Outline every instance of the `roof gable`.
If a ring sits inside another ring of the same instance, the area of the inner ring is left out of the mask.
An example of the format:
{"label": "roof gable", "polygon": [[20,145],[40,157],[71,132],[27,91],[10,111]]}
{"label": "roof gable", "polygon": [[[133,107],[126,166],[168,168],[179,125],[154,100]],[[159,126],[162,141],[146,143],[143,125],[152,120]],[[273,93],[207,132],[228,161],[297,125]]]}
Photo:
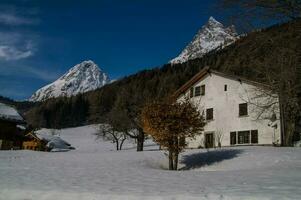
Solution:
{"label": "roof gable", "polygon": [[227,74],[222,72],[214,71],[216,70],[211,70],[210,67],[206,66],[199,72],[183,85],[176,91],[173,95],[174,98],[178,98],[180,95],[184,93],[188,90],[194,85],[198,82],[205,79],[206,78],[208,74],[214,74],[221,77],[237,81],[241,83],[245,83],[251,85],[253,85],[257,87],[269,88],[269,86],[258,82],[249,80],[238,76]]}

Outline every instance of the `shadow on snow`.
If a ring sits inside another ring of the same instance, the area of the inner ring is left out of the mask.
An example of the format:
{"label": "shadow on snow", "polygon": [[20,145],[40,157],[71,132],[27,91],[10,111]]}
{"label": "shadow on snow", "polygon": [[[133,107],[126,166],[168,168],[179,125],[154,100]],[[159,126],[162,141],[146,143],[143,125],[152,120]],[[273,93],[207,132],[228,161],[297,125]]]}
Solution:
{"label": "shadow on snow", "polygon": [[236,149],[230,149],[226,150],[218,150],[203,152],[183,156],[181,163],[185,165],[184,167],[179,170],[186,170],[203,167],[203,166],[207,166],[211,165],[215,163],[222,162],[222,161],[232,159],[238,156],[244,150]]}
{"label": "shadow on snow", "polygon": [[[159,146],[156,144],[144,144],[144,148],[143,151],[160,151]],[[121,150],[128,150],[137,149],[137,146],[132,146],[134,147],[126,147]]]}

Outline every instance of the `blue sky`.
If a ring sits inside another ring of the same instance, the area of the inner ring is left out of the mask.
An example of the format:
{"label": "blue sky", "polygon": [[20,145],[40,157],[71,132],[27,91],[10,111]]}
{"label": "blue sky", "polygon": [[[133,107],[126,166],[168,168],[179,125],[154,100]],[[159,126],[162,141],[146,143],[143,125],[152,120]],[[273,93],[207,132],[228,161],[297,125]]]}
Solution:
{"label": "blue sky", "polygon": [[100,0],[96,1],[88,0],[45,0],[41,1],[19,0],[0,0],[0,95],[19,100],[27,98],[37,89],[57,79],[71,67],[84,60],[92,60],[113,79],[117,79],[144,69],[160,66],[179,54],[202,25],[212,16],[224,23],[224,17],[220,14],[221,10],[216,9],[214,0]]}

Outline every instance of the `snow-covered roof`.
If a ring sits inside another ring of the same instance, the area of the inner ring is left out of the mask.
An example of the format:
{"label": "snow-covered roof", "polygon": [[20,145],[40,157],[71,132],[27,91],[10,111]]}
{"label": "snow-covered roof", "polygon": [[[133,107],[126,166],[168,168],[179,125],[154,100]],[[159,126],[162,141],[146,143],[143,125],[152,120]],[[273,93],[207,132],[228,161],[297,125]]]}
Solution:
{"label": "snow-covered roof", "polygon": [[19,113],[18,113],[16,109],[10,106],[3,103],[0,103],[0,118],[2,119],[16,121],[23,121],[23,119]]}
{"label": "snow-covered roof", "polygon": [[35,134],[39,139],[47,142],[47,144],[46,146],[52,150],[50,151],[67,151],[75,148],[71,147],[71,144],[70,144],[56,135],[52,135],[46,132],[45,133],[45,129],[42,129],[37,131],[36,130]]}

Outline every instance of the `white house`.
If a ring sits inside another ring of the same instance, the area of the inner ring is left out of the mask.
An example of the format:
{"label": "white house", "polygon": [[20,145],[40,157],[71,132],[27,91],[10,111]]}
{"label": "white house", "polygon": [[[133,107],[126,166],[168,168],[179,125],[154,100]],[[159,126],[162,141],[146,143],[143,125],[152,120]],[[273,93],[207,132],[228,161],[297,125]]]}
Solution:
{"label": "white house", "polygon": [[[211,70],[207,66],[175,92],[175,96],[179,102],[188,99],[195,105],[203,115],[207,123],[202,134],[198,135],[195,140],[188,139],[188,148],[212,147],[216,147],[219,143],[223,146],[252,145],[280,145],[281,141],[281,130],[279,116],[279,105],[277,96],[272,96],[264,95],[263,92],[268,90],[267,86],[262,84],[231,75]],[[267,110],[262,109],[265,104],[273,105]]]}

